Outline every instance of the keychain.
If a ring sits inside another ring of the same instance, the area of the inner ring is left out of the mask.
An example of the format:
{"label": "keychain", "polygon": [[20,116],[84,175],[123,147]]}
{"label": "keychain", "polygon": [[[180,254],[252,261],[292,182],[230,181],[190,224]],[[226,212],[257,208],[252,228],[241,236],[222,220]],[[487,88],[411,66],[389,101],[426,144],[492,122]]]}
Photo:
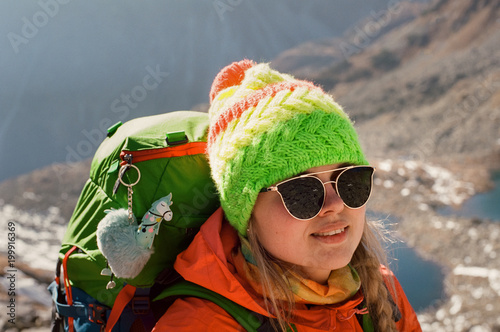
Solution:
{"label": "keychain", "polygon": [[[123,166],[122,166],[119,173],[119,179],[122,184],[127,187],[128,195],[128,215],[129,223],[131,224],[133,223],[135,218],[133,214],[132,208],[133,200],[133,186],[134,186],[140,181],[141,175],[140,171],[137,166],[136,166],[132,164],[127,164]],[[124,174],[131,168],[133,168],[137,171],[138,177],[136,181],[136,182],[129,184],[125,183],[123,179]]]}
{"label": "keychain", "polygon": [[[152,250],[137,243],[136,235],[138,227],[137,221],[133,211],[133,187],[139,183],[141,176],[140,170],[134,164],[127,164],[122,166],[118,174],[120,183],[127,187],[127,208],[105,210],[106,216],[99,222],[96,234],[98,247],[106,259],[108,266],[100,272],[103,275],[109,275],[111,278],[106,288],[109,289],[114,288],[116,284],[112,277],[116,276],[122,278],[134,278],[140,273],[151,256]],[[137,180],[128,184],[124,179],[124,174],[132,168],[136,170],[137,174]]]}
{"label": "keychain", "polygon": [[[106,210],[106,215],[100,222],[96,231],[98,247],[107,260],[108,266],[100,272],[103,275],[112,276],[106,288],[109,289],[113,288],[116,284],[113,280],[114,275],[121,278],[134,278],[140,273],[149,259],[153,251],[153,242],[155,237],[159,232],[161,222],[172,220],[173,214],[170,208],[172,204],[172,193],[153,202],[150,209],[146,212],[139,225],[133,211],[133,187],[139,183],[141,176],[139,169],[134,164],[125,164],[120,170],[118,179],[120,183],[127,187],[127,209],[122,208],[117,210]],[[126,183],[123,178],[125,173],[133,167],[137,172],[137,180],[132,183]]]}

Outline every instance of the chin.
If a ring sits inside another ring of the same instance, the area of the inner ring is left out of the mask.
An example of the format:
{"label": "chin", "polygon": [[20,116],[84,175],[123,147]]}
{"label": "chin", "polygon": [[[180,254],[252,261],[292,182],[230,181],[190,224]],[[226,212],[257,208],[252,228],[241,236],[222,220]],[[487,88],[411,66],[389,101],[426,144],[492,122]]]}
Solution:
{"label": "chin", "polygon": [[322,265],[325,266],[329,266],[330,270],[336,270],[344,267],[350,263],[352,259],[352,255],[348,256],[349,257],[336,258],[334,263],[326,264]]}

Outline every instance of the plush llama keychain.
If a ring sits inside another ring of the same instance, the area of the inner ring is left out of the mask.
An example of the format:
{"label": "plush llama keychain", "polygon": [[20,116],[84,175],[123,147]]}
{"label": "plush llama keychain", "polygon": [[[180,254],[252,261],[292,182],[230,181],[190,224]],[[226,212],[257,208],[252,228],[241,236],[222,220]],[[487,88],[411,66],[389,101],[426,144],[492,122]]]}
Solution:
{"label": "plush llama keychain", "polygon": [[[139,171],[135,165],[127,165],[123,167],[135,167],[139,174],[139,178],[134,184],[128,184],[124,183],[120,176],[120,180],[124,185],[128,187],[128,209],[106,210],[106,215],[99,223],[96,231],[98,248],[106,258],[110,269],[105,269],[100,273],[103,275],[110,275],[113,279],[113,275],[122,278],[134,278],[141,272],[153,252],[152,247],[155,235],[158,234],[160,225],[163,220],[170,221],[173,216],[170,206],[172,203],[172,193],[154,202],[149,210],[144,215],[139,226],[132,210],[132,186],[138,183],[140,176]],[[107,288],[114,288],[114,283],[112,278]]]}
{"label": "plush llama keychain", "polygon": [[171,199],[173,194],[170,194],[154,202],[149,210],[143,217],[141,223],[137,229],[136,234],[136,238],[137,244],[145,248],[151,249],[153,244],[154,238],[159,232],[159,226],[163,220],[168,221],[172,220],[173,215],[170,206],[173,203]]}

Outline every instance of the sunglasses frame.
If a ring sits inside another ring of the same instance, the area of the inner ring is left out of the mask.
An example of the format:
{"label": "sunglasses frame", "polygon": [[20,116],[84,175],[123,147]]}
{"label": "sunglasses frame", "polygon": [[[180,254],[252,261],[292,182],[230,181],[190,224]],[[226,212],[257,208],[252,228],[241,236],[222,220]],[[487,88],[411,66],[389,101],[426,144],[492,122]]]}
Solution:
{"label": "sunglasses frame", "polygon": [[[319,215],[323,208],[326,200],[326,184],[335,183],[334,189],[337,195],[341,198],[343,203],[347,208],[354,209],[359,209],[365,206],[369,200],[371,196],[373,189],[373,177],[376,170],[375,166],[367,165],[353,165],[351,166],[341,167],[330,170],[311,173],[304,174],[287,179],[276,184],[263,189],[259,192],[276,192],[280,195],[283,205],[289,214],[295,219],[305,221],[310,220],[314,218]],[[317,213],[312,217],[306,219],[302,219],[295,216],[289,211],[286,205],[282,195],[279,191],[278,186],[284,183],[300,178],[304,178],[309,177],[313,178],[317,180],[322,184],[323,188],[323,201],[321,207]],[[371,176],[370,193],[364,204],[358,207],[353,208],[347,205],[342,198],[338,193],[338,188],[337,183],[340,176],[347,171],[356,168],[371,168],[372,170]],[[332,172],[338,171],[341,170],[341,172],[336,176],[335,181],[332,180],[324,182],[314,175],[327,173]]]}

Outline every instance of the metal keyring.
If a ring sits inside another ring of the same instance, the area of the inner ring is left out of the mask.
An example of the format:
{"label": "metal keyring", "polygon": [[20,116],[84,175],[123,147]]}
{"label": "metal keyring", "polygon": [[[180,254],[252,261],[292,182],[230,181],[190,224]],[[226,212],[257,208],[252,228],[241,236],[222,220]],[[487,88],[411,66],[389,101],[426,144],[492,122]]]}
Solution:
{"label": "metal keyring", "polygon": [[[137,166],[136,166],[133,164],[126,164],[121,167],[119,174],[119,179],[120,181],[124,186],[131,187],[135,186],[139,181],[141,177],[141,175],[140,171]],[[122,176],[125,174],[126,168],[130,168],[131,167],[133,168],[137,171],[138,175],[137,181],[131,184],[128,184],[123,181]]]}

